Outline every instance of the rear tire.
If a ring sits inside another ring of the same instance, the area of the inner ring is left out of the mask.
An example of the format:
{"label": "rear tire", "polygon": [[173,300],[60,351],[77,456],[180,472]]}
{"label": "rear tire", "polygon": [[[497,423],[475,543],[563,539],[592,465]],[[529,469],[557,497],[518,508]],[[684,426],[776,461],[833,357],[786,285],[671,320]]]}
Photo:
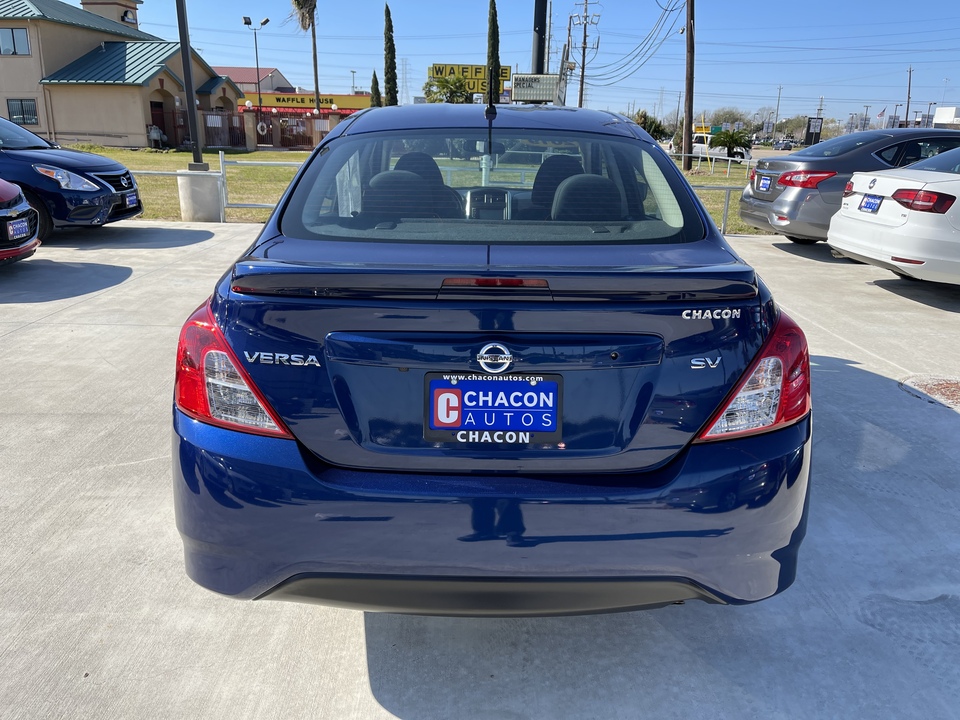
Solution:
{"label": "rear tire", "polygon": [[41,241],[45,241],[50,235],[53,229],[52,221],[49,213],[44,203],[38,197],[28,190],[21,188],[27,201],[37,212],[39,216],[38,233],[38,237]]}
{"label": "rear tire", "polygon": [[786,236],[790,241],[802,245],[813,245],[821,241],[817,240],[819,239],[805,238],[793,236]]}

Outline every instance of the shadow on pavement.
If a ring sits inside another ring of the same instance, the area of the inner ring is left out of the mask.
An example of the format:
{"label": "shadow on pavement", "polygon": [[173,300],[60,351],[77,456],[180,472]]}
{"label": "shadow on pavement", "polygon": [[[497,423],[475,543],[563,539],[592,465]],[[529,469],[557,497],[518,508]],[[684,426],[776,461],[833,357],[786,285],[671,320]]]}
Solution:
{"label": "shadow on pavement", "polygon": [[0,269],[0,304],[40,303],[85,295],[118,285],[131,276],[133,269],[125,266],[47,260],[36,256]]}
{"label": "shadow on pavement", "polygon": [[830,247],[824,242],[818,242],[812,245],[803,245],[790,241],[784,243],[780,242],[773,243],[773,247],[790,254],[793,255],[824,263],[837,264],[851,264],[852,261],[846,258],[837,258],[832,255]]}
{"label": "shadow on pavement", "polygon": [[876,280],[872,283],[877,287],[909,300],[921,303],[934,308],[954,313],[960,313],[960,285],[956,285],[915,280],[892,276],[888,279]]}
{"label": "shadow on pavement", "polygon": [[903,391],[896,380],[864,370],[857,363],[838,357],[814,356],[812,362],[815,420],[810,521],[796,584],[780,596],[746,607],[724,607],[695,602],[648,611],[577,617],[497,619],[437,618],[366,613],[364,619],[370,691],[384,709],[403,720],[576,718],[583,717],[687,718],[708,715],[719,717],[824,717],[824,695],[809,688],[828,688],[831,717],[933,717],[960,701],[955,669],[960,665],[960,599],[949,590],[960,585],[960,567],[950,549],[960,547],[960,484],[955,477],[960,461],[960,414]]}
{"label": "shadow on pavement", "polygon": [[205,230],[174,227],[164,227],[152,225],[139,227],[135,224],[129,222],[124,224],[94,228],[78,228],[59,230],[46,240],[37,255],[42,255],[44,246],[51,246],[81,250],[97,250],[106,248],[129,249],[158,249],[185,246],[200,243],[213,237],[215,233]]}

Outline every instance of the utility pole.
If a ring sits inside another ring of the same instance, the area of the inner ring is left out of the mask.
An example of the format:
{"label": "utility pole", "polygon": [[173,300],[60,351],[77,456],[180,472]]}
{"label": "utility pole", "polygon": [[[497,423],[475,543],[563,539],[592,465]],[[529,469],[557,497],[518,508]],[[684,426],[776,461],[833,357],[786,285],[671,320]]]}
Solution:
{"label": "utility pole", "polygon": [[779,120],[779,108],[782,90],[782,86],[778,86],[778,97],[775,114],[775,119],[773,129],[772,136],[774,143],[776,140],[776,131]]}
{"label": "utility pole", "polygon": [[869,129],[870,118],[869,117],[869,111],[871,106],[866,105],[864,106],[865,110],[861,130],[865,130]]}
{"label": "utility pole", "polygon": [[545,71],[546,39],[547,11],[547,0],[535,0],[534,11],[533,34],[533,41],[531,70],[533,74],[543,74]]}
{"label": "utility pole", "polygon": [[589,4],[590,0],[583,0],[584,9],[582,19],[578,16],[573,16],[574,24],[582,24],[583,28],[582,39],[578,103],[578,107],[583,107],[585,83],[585,73],[588,25],[599,23],[599,17],[596,15],[590,18],[589,11]]}
{"label": "utility pole", "polygon": [[685,85],[684,122],[682,141],[682,151],[683,157],[682,166],[684,171],[690,171],[692,167],[692,131],[694,107],[693,103],[695,51],[694,42],[694,0],[686,0],[687,11],[685,28],[686,38],[686,62]]}
{"label": "utility pole", "polygon": [[905,111],[905,116],[908,124],[909,122],[910,105],[911,97],[912,70],[912,65],[908,69],[908,78],[907,99]]}

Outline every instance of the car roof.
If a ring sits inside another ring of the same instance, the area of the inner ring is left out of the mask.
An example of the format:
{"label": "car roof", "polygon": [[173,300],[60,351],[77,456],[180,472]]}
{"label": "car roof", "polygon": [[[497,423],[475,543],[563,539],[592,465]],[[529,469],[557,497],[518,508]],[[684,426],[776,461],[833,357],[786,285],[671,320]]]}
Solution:
{"label": "car roof", "polygon": [[947,136],[960,134],[960,130],[941,128],[890,128],[888,129],[868,130],[855,133],[853,135],[865,138],[866,143],[891,138],[899,139],[915,137],[932,136]]}
{"label": "car roof", "polygon": [[[437,128],[457,128],[486,129],[488,125],[483,104],[429,103],[365,109],[350,116],[337,127],[342,135],[349,135],[397,130],[411,130]],[[650,140],[649,136],[635,123],[624,116],[612,112],[552,105],[496,105],[497,113],[492,123],[494,129],[566,130],[597,133]]]}

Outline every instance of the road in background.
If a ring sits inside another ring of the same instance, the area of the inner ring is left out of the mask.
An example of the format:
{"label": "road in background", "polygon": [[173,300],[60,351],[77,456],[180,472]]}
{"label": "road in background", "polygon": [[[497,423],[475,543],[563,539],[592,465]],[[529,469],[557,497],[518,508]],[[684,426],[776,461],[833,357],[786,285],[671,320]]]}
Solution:
{"label": "road in background", "polygon": [[[749,607],[722,607],[695,602],[646,612],[572,618],[483,620],[404,617],[272,602],[235,602],[207,592],[186,579],[172,508],[170,407],[179,326],[259,231],[257,225],[126,222],[95,231],[62,234],[44,245],[34,258],[0,269],[0,522],[0,716],[7,718],[369,718],[530,720],[542,718],[952,718],[960,707],[960,444],[960,413],[909,387],[916,378],[955,378],[960,348],[960,288],[904,281],[874,267],[833,259],[825,245],[803,247],[770,235],[729,238],[808,334],[813,362],[815,432],[810,524],[796,584],[781,596]],[[736,522],[738,509],[716,521]]]}

